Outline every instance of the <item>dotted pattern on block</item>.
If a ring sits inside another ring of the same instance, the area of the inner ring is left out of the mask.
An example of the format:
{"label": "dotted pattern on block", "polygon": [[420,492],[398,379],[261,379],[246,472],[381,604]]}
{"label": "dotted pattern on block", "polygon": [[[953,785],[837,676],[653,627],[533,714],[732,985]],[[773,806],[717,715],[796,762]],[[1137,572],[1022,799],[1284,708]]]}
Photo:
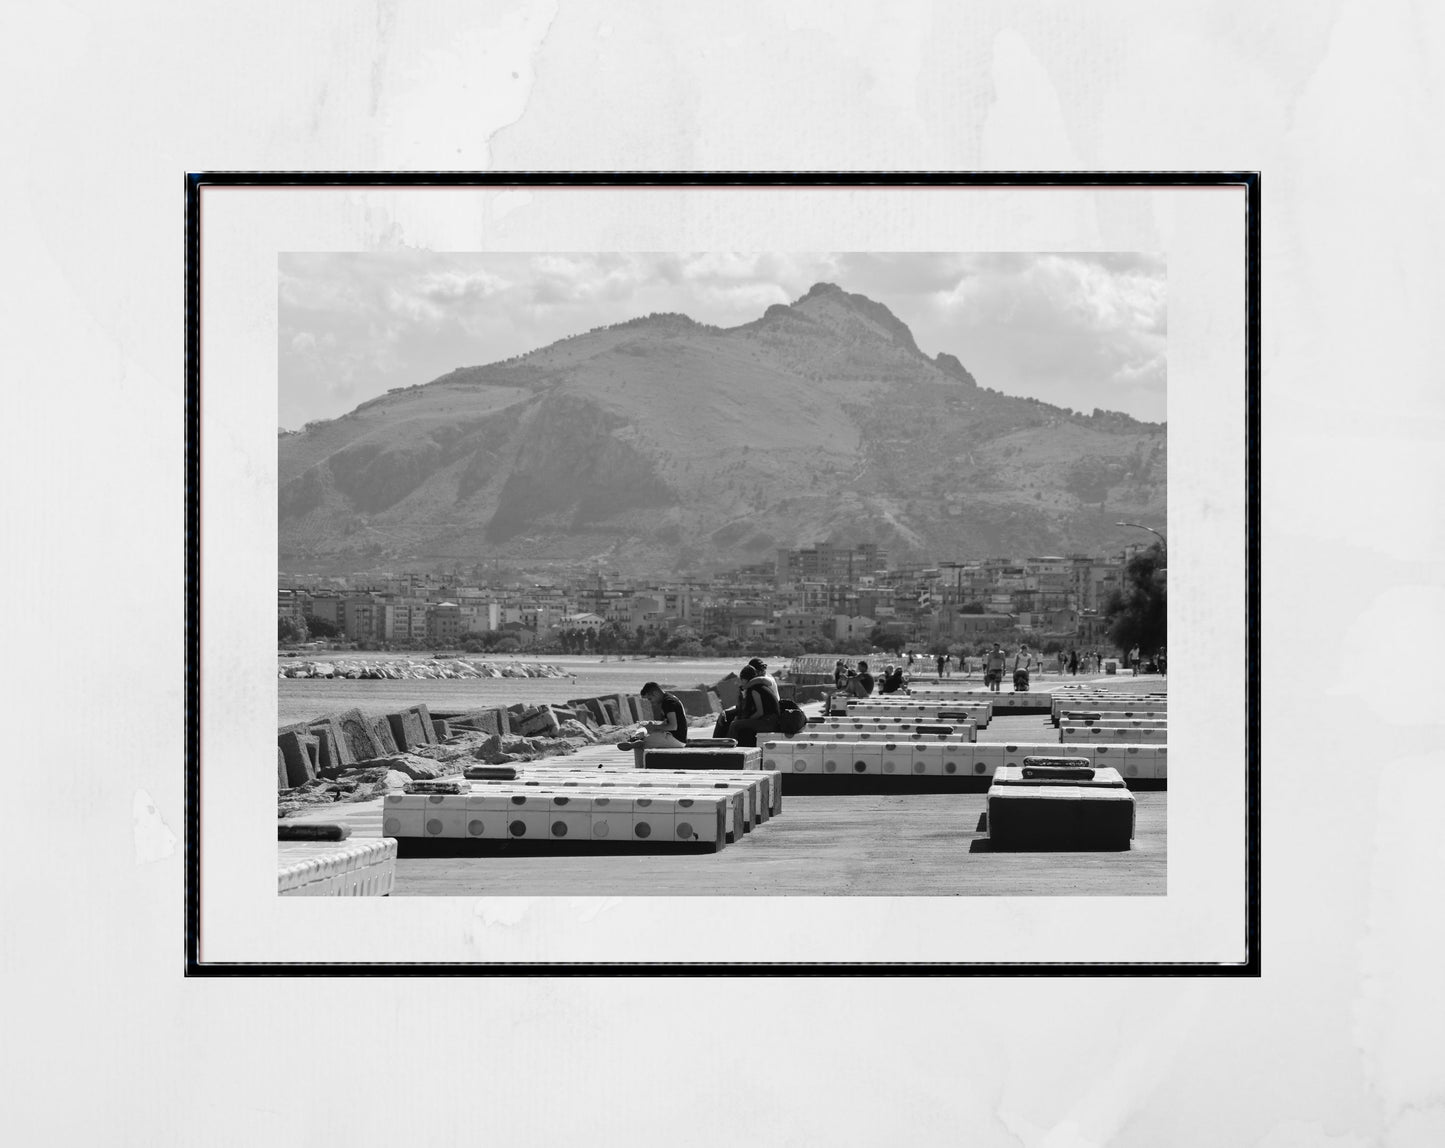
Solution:
{"label": "dotted pattern on block", "polygon": [[1166,780],[1165,746],[1148,744],[972,743],[957,741],[913,741],[878,739],[848,741],[802,738],[763,743],[764,767],[786,776],[901,775],[932,777],[964,776],[992,778],[1000,767],[1022,764],[1024,757],[1075,757],[1087,760],[1092,767],[1114,767],[1125,780]]}

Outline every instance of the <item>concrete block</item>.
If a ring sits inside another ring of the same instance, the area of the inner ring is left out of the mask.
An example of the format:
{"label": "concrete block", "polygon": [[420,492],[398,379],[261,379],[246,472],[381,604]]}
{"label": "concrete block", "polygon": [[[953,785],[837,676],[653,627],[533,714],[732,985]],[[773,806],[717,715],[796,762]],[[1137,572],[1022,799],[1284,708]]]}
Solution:
{"label": "concrete block", "polygon": [[713,690],[709,690],[707,693],[709,709],[713,715],[719,714],[726,708],[723,704],[719,694]]}
{"label": "concrete block", "polygon": [[997,770],[1005,764],[1004,746],[998,744],[976,743],[971,746],[972,754],[971,775],[976,776],[992,777]]}
{"label": "concrete block", "polygon": [[450,738],[452,734],[449,724],[446,720],[438,718],[432,718],[433,742],[438,744],[444,742]]}
{"label": "concrete block", "polygon": [[1155,746],[1155,760],[1154,764],[1156,780],[1167,780],[1167,746],[1163,745]]}
{"label": "concrete block", "polygon": [[449,720],[449,724],[457,727],[499,736],[510,735],[513,731],[508,711],[500,708],[489,708],[467,711]]}
{"label": "concrete block", "polygon": [[423,809],[423,833],[427,837],[461,838],[465,836],[465,825],[467,814],[466,804],[467,794],[428,794]]}
{"label": "concrete block", "polygon": [[511,804],[504,795],[479,793],[475,790],[465,800],[466,813],[465,838],[497,841],[506,840],[508,836],[507,828]]}
{"label": "concrete block", "polygon": [[714,712],[708,702],[707,691],[682,689],[676,689],[671,691],[678,699],[689,717],[700,717],[704,718],[712,716]]}
{"label": "concrete block", "polygon": [[972,744],[950,741],[939,744],[942,761],[942,772],[944,776],[975,776],[974,757],[977,746]]}
{"label": "concrete block", "polygon": [[1122,751],[1122,756],[1116,753],[1110,755],[1112,767],[1116,770],[1127,780],[1155,779],[1155,745],[1128,744],[1109,748]]}
{"label": "concrete block", "polygon": [[588,841],[591,837],[592,801],[590,797],[573,798],[554,794],[549,812],[548,832],[550,839],[556,842]]}
{"label": "concrete block", "polygon": [[516,732],[524,736],[543,736],[550,737],[558,735],[560,731],[560,724],[550,706],[543,705],[534,708],[531,713],[523,717],[518,724],[514,721]]}
{"label": "concrete block", "polygon": [[278,736],[278,746],[284,758],[289,788],[296,788],[319,775],[319,741],[314,735],[288,731]]}
{"label": "concrete block", "polygon": [[890,740],[883,743],[879,760],[881,772],[886,775],[906,776],[912,773],[913,751],[913,743],[907,740],[899,741]]}
{"label": "concrete block", "polygon": [[513,793],[508,798],[510,805],[507,815],[507,834],[509,839],[542,842],[550,841],[550,795],[543,793],[531,796]]}
{"label": "concrete block", "polygon": [[[910,745],[910,759],[908,771],[912,776],[944,776],[944,745],[940,743],[915,742]],[[956,767],[954,773],[958,772]]]}
{"label": "concrete block", "polygon": [[400,712],[387,715],[392,737],[399,751],[408,752],[418,746],[432,743],[424,734],[420,717],[413,710],[405,710]]}
{"label": "concrete block", "polygon": [[311,733],[319,738],[322,745],[322,769],[337,769],[355,764],[358,759],[352,752],[341,725],[336,715],[326,715],[307,724]]}
{"label": "concrete block", "polygon": [[782,772],[817,775],[822,773],[825,753],[825,743],[817,739],[809,738],[805,740],[794,740],[788,743],[792,749],[788,769]]}
{"label": "concrete block", "polygon": [[991,847],[998,850],[1065,851],[1128,851],[1134,830],[1134,798],[1127,788],[1080,785],[1039,785],[1021,784],[991,786],[987,798],[987,820]]}
{"label": "concrete block", "polygon": [[729,676],[714,684],[711,691],[716,694],[722,708],[731,708],[737,706],[740,690],[741,681],[734,675]]}
{"label": "concrete block", "polygon": [[382,834],[387,837],[424,837],[425,808],[428,800],[428,795],[388,793],[384,798],[382,812]]}
{"label": "concrete block", "polygon": [[598,796],[593,798],[591,816],[591,838],[596,841],[619,843],[630,842],[632,832],[632,801],[628,797]]}
{"label": "concrete block", "polygon": [[361,839],[339,842],[284,841],[278,845],[278,894],[285,896],[335,896],[388,895],[392,890],[397,844],[394,840]]}
{"label": "concrete block", "polygon": [[284,753],[278,744],[278,789],[290,788]]}
{"label": "concrete block", "polygon": [[726,810],[723,802],[715,798],[681,798],[677,801],[673,818],[673,839],[680,843],[690,844],[694,843],[710,847],[713,852],[723,847],[726,840],[726,829],[725,824]]}
{"label": "concrete block", "polygon": [[443,739],[435,737],[432,716],[426,704],[420,703],[404,711],[415,714],[419,722],[424,736],[434,744]]}
{"label": "concrete block", "polygon": [[791,771],[795,742],[788,739],[763,741],[759,747],[762,751],[762,768],[787,772]]}
{"label": "concrete block", "polygon": [[643,755],[643,768],[648,769],[723,770],[738,772],[761,769],[762,752],[760,748],[737,747],[729,749],[722,748],[684,749],[646,749]]}
{"label": "concrete block", "polygon": [[358,709],[351,709],[335,716],[335,720],[340,728],[340,737],[352,756],[353,761],[363,761],[382,756],[387,752],[395,752],[394,743],[390,751],[385,750],[378,744],[373,727],[373,719],[368,718]]}
{"label": "concrete block", "polygon": [[599,700],[595,698],[568,700],[567,705],[580,714],[585,712],[596,725],[606,724],[605,714]]}

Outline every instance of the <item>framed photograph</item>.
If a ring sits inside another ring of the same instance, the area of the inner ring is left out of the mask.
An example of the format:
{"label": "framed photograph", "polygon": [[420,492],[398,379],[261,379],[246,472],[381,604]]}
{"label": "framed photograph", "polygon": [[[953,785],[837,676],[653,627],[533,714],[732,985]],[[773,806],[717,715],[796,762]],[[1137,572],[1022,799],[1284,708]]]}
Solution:
{"label": "framed photograph", "polygon": [[[624,973],[1259,974],[1259,179],[1256,173],[649,175],[208,174],[188,178],[188,972]],[[335,839],[277,846],[273,819],[291,836]],[[790,705],[814,721],[780,735]]]}

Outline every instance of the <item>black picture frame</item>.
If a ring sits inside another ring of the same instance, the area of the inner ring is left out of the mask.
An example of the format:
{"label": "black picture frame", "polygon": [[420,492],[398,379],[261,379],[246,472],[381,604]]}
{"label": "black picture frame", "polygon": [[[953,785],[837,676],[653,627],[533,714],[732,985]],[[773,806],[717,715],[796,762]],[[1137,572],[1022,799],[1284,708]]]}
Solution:
{"label": "black picture frame", "polygon": [[[187,976],[702,976],[1179,976],[1260,976],[1262,971],[1261,817],[1260,796],[1261,695],[1260,658],[1261,176],[1259,172],[818,172],[814,173],[568,172],[217,172],[187,173],[184,198],[185,306],[185,826],[184,971]],[[900,187],[1077,188],[1238,187],[1245,193],[1245,250],[1241,253],[1245,287],[1245,550],[1246,716],[1244,960],[1235,964],[1042,962],[1018,964],[964,962],[622,963],[347,963],[301,964],[203,962],[200,958],[200,658],[201,450],[200,269],[203,189],[224,187],[471,188],[552,187]]]}

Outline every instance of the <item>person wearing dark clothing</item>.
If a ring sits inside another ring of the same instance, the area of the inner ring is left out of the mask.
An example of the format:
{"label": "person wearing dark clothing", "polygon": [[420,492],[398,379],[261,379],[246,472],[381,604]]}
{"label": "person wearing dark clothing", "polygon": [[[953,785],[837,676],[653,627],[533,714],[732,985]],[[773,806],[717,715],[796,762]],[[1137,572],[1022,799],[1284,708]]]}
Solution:
{"label": "person wearing dark clothing", "polygon": [[879,686],[879,692],[886,694],[894,693],[902,689],[904,685],[904,673],[903,668],[890,663],[886,668]]}
{"label": "person wearing dark clothing", "polygon": [[1079,662],[1078,654],[1076,649],[1071,649],[1068,658],[1068,666],[1069,672],[1073,675],[1077,675]]}
{"label": "person wearing dark clothing", "polygon": [[985,656],[985,680],[991,690],[999,692],[1006,656],[999,643],[995,642],[992,649]]}
{"label": "person wearing dark clothing", "polygon": [[778,697],[750,664],[739,675],[744,681],[735,715],[729,723],[725,736],[734,739],[740,747],[756,747],[758,733],[776,733],[779,728],[781,712]]}
{"label": "person wearing dark clothing", "polygon": [[847,688],[850,696],[865,697],[872,694],[875,686],[874,676],[868,671],[868,664],[864,661],[859,661],[857,673],[850,680]]}
{"label": "person wearing dark clothing", "polygon": [[640,695],[650,703],[660,720],[643,723],[643,736],[621,744],[629,748],[686,748],[688,736],[688,721],[685,709],[676,696],[666,692],[655,682],[648,682],[641,687]]}

